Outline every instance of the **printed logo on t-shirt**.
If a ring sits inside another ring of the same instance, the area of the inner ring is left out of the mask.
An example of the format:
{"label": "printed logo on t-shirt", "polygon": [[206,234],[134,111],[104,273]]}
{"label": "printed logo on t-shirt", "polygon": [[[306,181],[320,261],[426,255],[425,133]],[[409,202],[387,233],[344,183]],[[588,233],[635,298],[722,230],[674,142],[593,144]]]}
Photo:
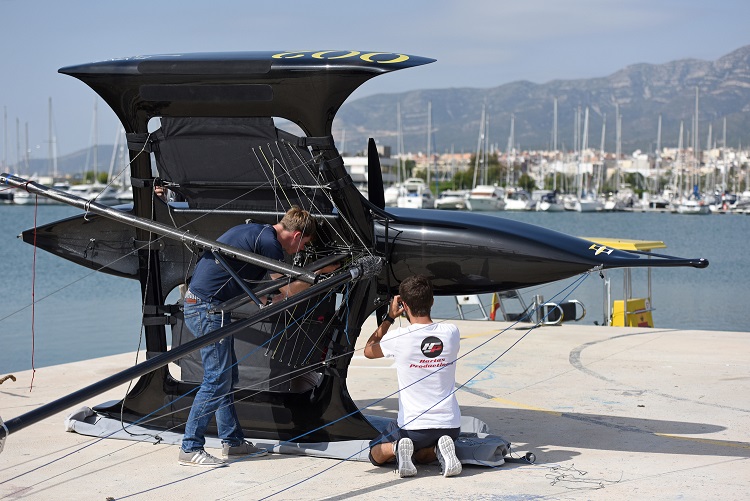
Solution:
{"label": "printed logo on t-shirt", "polygon": [[442,353],[443,349],[443,342],[438,338],[433,336],[429,336],[422,341],[421,346],[421,350],[424,356],[430,358],[434,358],[438,356]]}

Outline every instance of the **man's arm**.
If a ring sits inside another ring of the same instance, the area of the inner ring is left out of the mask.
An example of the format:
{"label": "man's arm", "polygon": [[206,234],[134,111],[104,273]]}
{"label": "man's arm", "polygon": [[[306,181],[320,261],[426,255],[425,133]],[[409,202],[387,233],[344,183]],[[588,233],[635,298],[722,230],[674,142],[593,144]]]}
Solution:
{"label": "man's arm", "polygon": [[[274,295],[274,301],[281,300],[298,293],[311,287],[311,284],[300,280],[296,280],[280,288],[278,294]],[[317,274],[324,274],[331,273],[340,267],[340,263],[334,263],[314,272]],[[281,274],[271,273],[273,274],[269,274],[271,279],[276,279],[281,277]]]}
{"label": "man's arm", "polygon": [[380,345],[382,339],[395,319],[403,313],[403,308],[400,303],[400,296],[396,295],[393,298],[389,307],[388,317],[380,323],[380,324],[367,341],[364,351],[364,355],[370,359],[383,358],[384,354]]}

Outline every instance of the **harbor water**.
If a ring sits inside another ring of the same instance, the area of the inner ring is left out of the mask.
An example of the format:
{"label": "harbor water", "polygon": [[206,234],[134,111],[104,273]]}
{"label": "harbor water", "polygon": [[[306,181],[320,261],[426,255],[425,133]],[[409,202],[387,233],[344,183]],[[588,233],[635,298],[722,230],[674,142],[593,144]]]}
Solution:
{"label": "harbor water", "polygon": [[[141,307],[140,288],[138,282],[91,271],[41,251],[15,238],[23,230],[33,227],[36,219],[39,225],[81,213],[78,209],[64,206],[10,206],[0,206],[0,250],[4,263],[2,274],[4,284],[0,307],[0,376],[29,368],[40,367],[137,350],[141,341]],[[534,224],[575,236],[654,240],[664,241],[668,248],[656,252],[683,257],[705,257],[711,262],[707,269],[679,268],[661,268],[652,270],[653,321],[658,328],[748,331],[746,299],[750,290],[750,254],[745,247],[750,230],[750,217],[742,215],[719,215],[697,216],[662,213],[587,213],[499,212],[492,215]],[[574,278],[520,291],[527,306],[537,294],[547,301],[560,302],[566,299],[577,299],[585,305],[587,315],[579,323],[588,325],[604,323],[604,281],[598,273],[591,273],[572,291]],[[459,318],[454,297],[436,298],[433,318]],[[613,300],[623,297],[623,270],[609,270],[606,275],[610,281]],[[647,293],[646,269],[633,270],[633,296],[644,297]],[[478,318],[482,315],[476,308],[464,307],[466,319]],[[484,295],[479,298],[489,312],[491,295]],[[508,303],[510,311],[519,310],[516,304]]]}

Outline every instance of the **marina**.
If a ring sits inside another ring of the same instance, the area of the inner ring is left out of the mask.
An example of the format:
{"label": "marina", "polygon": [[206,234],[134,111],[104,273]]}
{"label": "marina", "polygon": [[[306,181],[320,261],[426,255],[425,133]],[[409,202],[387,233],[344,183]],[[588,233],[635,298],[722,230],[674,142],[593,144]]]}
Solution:
{"label": "marina", "polygon": [[[743,419],[747,409],[726,400],[743,386],[716,384],[716,399],[707,404],[693,395],[657,386],[653,402],[618,401],[617,396],[645,396],[655,360],[668,364],[658,383],[669,383],[673,365],[684,366],[693,354],[688,340],[735,354],[747,340],[744,331],[727,331],[721,342],[715,329],[663,327],[651,312],[672,309],[652,284],[652,271],[667,272],[695,284],[715,257],[692,242],[659,254],[670,234],[644,240],[644,225],[629,236],[624,223],[581,207],[585,196],[576,197],[572,231],[561,221],[562,212],[531,210],[537,202],[528,190],[504,188],[505,218],[497,211],[435,211],[429,183],[410,177],[397,197],[397,208],[388,207],[375,140],[368,141],[367,201],[349,176],[331,135],[331,118],[342,102],[384,62],[386,72],[433,63],[431,58],[380,53],[307,51],[192,54],[143,56],[69,66],[59,71],[84,81],[135,129],[128,133],[134,203],[113,208],[82,192],[81,196],[8,173],[0,175],[3,184],[77,208],[80,214],[41,223],[37,206],[13,209],[34,219],[19,235],[31,248],[30,304],[20,296],[0,320],[14,318],[31,333],[31,383],[38,372],[68,371],[67,366],[42,363],[41,351],[82,357],[86,381],[56,373],[56,384],[37,380],[47,402],[2,404],[16,416],[3,420],[3,447],[81,405],[65,422],[66,431],[107,439],[113,426],[121,438],[155,444],[164,455],[179,441],[197,390],[212,385],[208,368],[204,376],[198,349],[231,338],[231,361],[216,376],[225,381],[234,420],[247,438],[283,457],[298,455],[334,462],[307,477],[297,465],[282,487],[271,464],[265,480],[206,492],[210,496],[280,497],[342,463],[369,467],[365,452],[393,412],[397,385],[389,359],[372,372],[359,353],[398,285],[414,274],[428,276],[435,295],[456,304],[435,304],[432,317],[453,319],[473,303],[483,312],[482,296],[492,295],[492,318],[499,306],[504,322],[461,320],[465,354],[442,365],[461,366],[455,390],[467,393],[457,452],[462,462],[493,473],[507,463],[553,475],[556,489],[590,481],[570,460],[589,449],[637,452],[619,432],[690,437],[731,428],[723,422],[692,423],[676,434],[650,422],[622,424],[622,419],[660,420],[672,401],[717,407]],[[316,214],[318,231],[303,254],[303,232],[297,231],[299,255],[289,246],[285,261],[259,251],[251,244],[222,242],[218,230],[242,224],[276,225],[289,207],[302,205]],[[180,302],[197,299],[187,288],[197,255],[208,250],[244,292],[213,304],[209,312],[232,315],[201,334],[194,331]],[[86,457],[60,492],[53,492],[62,473],[34,479],[35,475],[103,442],[63,445],[59,459],[41,448],[31,454],[45,464],[16,461],[6,484],[12,497],[35,496],[40,485],[55,496],[63,496],[100,458]],[[178,479],[158,469],[159,477],[128,469],[141,443],[131,443],[113,478],[95,484],[108,499],[150,497],[165,486],[173,496],[193,474]],[[538,442],[529,429],[518,432],[509,409],[558,416],[584,422],[584,428],[570,431],[571,443],[559,444],[553,430],[568,434],[567,422],[541,423],[547,436]],[[102,340],[114,338],[134,343],[139,353],[132,366],[94,370]],[[533,304],[567,316],[568,324],[531,323],[519,291],[533,296]],[[594,326],[578,324],[586,318],[582,283],[603,282],[602,311],[589,307]],[[522,347],[533,337],[546,346],[530,353],[542,366],[497,363],[511,352],[527,360]],[[79,266],[77,278],[62,268],[52,273],[35,259],[40,250]],[[257,279],[249,283],[240,279],[224,257],[258,267]],[[603,382],[550,388],[553,379],[565,384],[574,369]],[[711,434],[710,444],[746,450],[732,432]],[[302,137],[276,127],[272,117],[280,114],[301,125]],[[608,468],[600,469],[593,491],[621,484]],[[119,279],[100,291],[82,282],[102,273]],[[679,333],[680,349],[648,361],[654,347],[664,352],[672,333]],[[267,97],[248,101],[227,81],[239,82]],[[421,352],[429,358],[443,348],[441,339],[424,338]],[[612,277],[624,272],[623,299],[612,301]],[[37,306],[52,296],[62,301],[60,316]],[[447,497],[466,497],[483,491],[469,482]],[[647,274],[647,296],[633,294],[638,272]],[[501,301],[518,299],[524,310],[510,317]],[[610,432],[587,448],[584,438],[595,434],[590,424]],[[277,294],[292,280],[308,284],[297,293]],[[602,358],[615,363],[605,376],[594,374]],[[599,217],[609,235],[597,235],[590,217]],[[160,116],[160,128],[150,131],[145,115]],[[23,345],[15,330],[3,338],[10,346]],[[745,367],[743,355],[733,355],[726,366]],[[112,331],[129,327],[117,317],[135,322],[126,337]],[[60,284],[37,292],[37,276],[48,286],[56,277]],[[161,199],[155,188],[166,188],[178,197]],[[616,458],[589,453],[600,466]],[[110,483],[130,472],[138,482]],[[351,482],[344,482],[340,496],[352,497]],[[359,369],[366,369],[363,388],[356,385]],[[636,409],[655,407],[654,416],[640,415]],[[523,383],[513,385],[507,371],[523,377]],[[522,219],[533,214],[553,227]],[[147,152],[153,152],[159,179],[153,179],[153,164]],[[603,397],[606,409],[586,405]],[[8,373],[5,384],[16,384],[20,377]],[[339,265],[320,275],[313,272],[334,263]],[[706,380],[704,362],[694,378]],[[595,352],[594,367],[581,354]],[[550,389],[564,400],[543,397]],[[570,447],[562,456],[554,453],[558,446]],[[121,283],[128,277],[138,294]],[[129,295],[132,302],[117,300],[116,294]],[[602,395],[580,394],[600,387]],[[689,307],[683,297],[677,315]],[[117,400],[93,403],[107,395]],[[619,344],[634,335],[635,344]],[[30,307],[31,319],[19,316]],[[689,299],[702,299],[691,289]],[[735,370],[724,371],[733,382]],[[304,495],[322,496],[306,488]]]}
{"label": "marina", "polygon": [[[677,254],[696,253],[710,257],[711,270],[699,270],[687,276],[679,270],[663,269],[653,271],[654,307],[653,318],[657,328],[703,329],[725,331],[745,331],[747,323],[741,298],[745,297],[750,279],[750,255],[738,246],[739,236],[750,234],[750,218],[730,215],[719,215],[703,218],[656,212],[591,214],[567,212],[500,212],[491,214],[505,218],[511,218],[570,234],[660,240],[667,245],[667,251]],[[137,282],[119,280],[109,275],[87,271],[44,252],[36,254],[36,332],[35,361],[38,367],[133,351],[137,347],[140,330],[140,303]],[[34,208],[21,206],[0,206],[0,222],[7,235],[0,240],[0,252],[18,266],[6,268],[3,274],[9,290],[27,291],[32,283],[33,247],[22,244],[12,237],[34,226]],[[0,316],[6,346],[0,353],[0,366],[9,372],[28,369],[32,354],[30,293],[7,295],[0,309]],[[603,279],[592,273],[571,295],[586,305],[587,317],[574,325],[591,325],[604,322]],[[569,284],[570,280],[520,291],[528,304],[536,294],[548,300],[561,300],[560,292]],[[78,210],[66,206],[39,206],[36,216],[39,224],[78,214]],[[455,298],[437,296],[435,308],[441,319],[459,319]],[[636,292],[645,293],[646,271],[633,270]],[[610,273],[614,294],[619,295],[622,272],[614,271]],[[482,313],[475,307],[465,309],[468,319],[479,319]],[[79,321],[82,312],[104,312],[90,315],[85,323]],[[491,300],[490,295],[481,295],[480,299],[488,310]],[[55,333],[60,326],[66,334],[65,340]],[[96,339],[97,343],[85,343],[86,339]]]}

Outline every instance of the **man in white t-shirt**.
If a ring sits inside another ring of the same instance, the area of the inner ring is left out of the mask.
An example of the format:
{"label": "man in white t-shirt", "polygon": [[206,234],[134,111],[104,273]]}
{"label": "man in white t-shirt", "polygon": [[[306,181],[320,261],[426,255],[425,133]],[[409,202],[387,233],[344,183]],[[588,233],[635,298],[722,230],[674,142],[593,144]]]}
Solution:
{"label": "man in white t-shirt", "polygon": [[[460,429],[460,410],[455,394],[455,371],[460,341],[459,331],[455,325],[446,323],[433,323],[431,316],[433,293],[431,283],[427,277],[416,275],[401,281],[399,292],[390,303],[389,312],[367,342],[364,353],[367,358],[391,357],[395,359],[399,386],[399,408],[397,424],[392,425],[370,444],[370,460],[376,467],[397,459],[399,476],[408,477],[416,475],[415,463],[430,463],[438,459],[444,477],[459,475],[463,467],[456,456],[454,442],[458,437]],[[388,332],[389,327],[405,311],[411,325]]]}

